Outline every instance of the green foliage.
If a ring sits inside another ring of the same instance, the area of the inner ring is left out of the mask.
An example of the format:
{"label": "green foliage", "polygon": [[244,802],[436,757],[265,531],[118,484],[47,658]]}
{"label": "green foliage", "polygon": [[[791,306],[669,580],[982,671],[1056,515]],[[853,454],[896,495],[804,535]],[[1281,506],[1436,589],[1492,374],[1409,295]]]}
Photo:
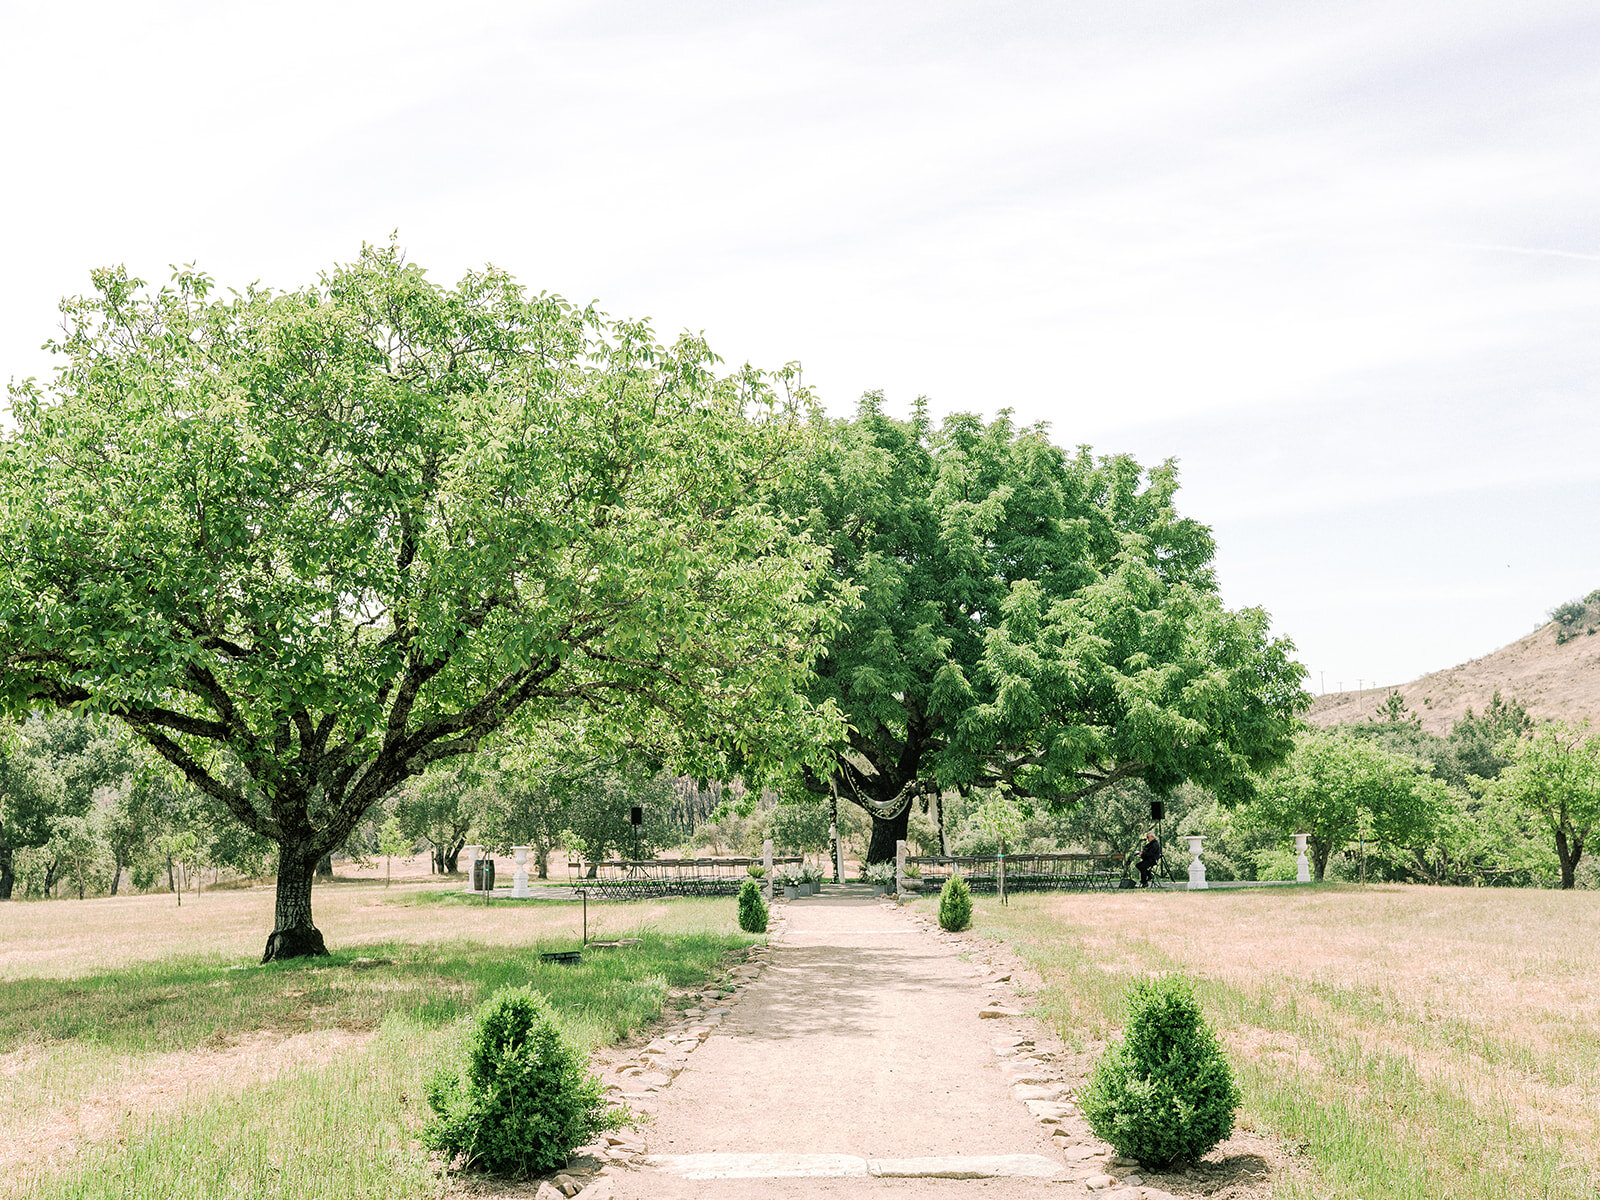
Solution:
{"label": "green foliage", "polygon": [[1098,1062],[1078,1102],[1092,1130],[1122,1155],[1158,1169],[1178,1161],[1197,1159],[1231,1134],[1240,1097],[1227,1056],[1204,1018],[1190,985],[1174,975],[1135,983],[1130,990],[1123,1042],[1108,1049]]}
{"label": "green foliage", "polygon": [[[1510,746],[1533,726],[1524,707],[1495,693],[1480,715],[1469,709],[1444,737],[1425,731],[1414,721],[1377,720],[1341,727],[1341,733],[1389,753],[1411,758],[1444,784],[1431,834],[1403,845],[1379,843],[1366,847],[1365,874],[1371,880],[1410,881],[1441,885],[1544,885],[1558,873],[1555,852],[1526,811],[1487,798],[1483,785],[1499,776],[1511,761]],[[1212,845],[1207,843],[1208,869],[1212,859]]]}
{"label": "green foliage", "polygon": [[1512,759],[1505,751],[1507,745],[1531,730],[1534,723],[1523,705],[1514,700],[1503,700],[1497,689],[1481,715],[1475,715],[1470,708],[1453,726],[1448,739],[1463,774],[1487,780],[1496,778]]}
{"label": "green foliage", "polygon": [[869,858],[886,860],[905,827],[907,799],[933,790],[1004,785],[1048,802],[1085,795],[1121,778],[1142,777],[1163,794],[1187,778],[1201,782],[1230,802],[1250,796],[1255,775],[1288,754],[1295,715],[1309,704],[1289,642],[1271,639],[1265,612],[1225,610],[1217,594],[1210,532],[1175,511],[1176,472],[1171,462],[1146,470],[1129,458],[1070,454],[1052,443],[1043,428],[1019,429],[1007,413],[990,422],[957,413],[936,427],[920,403],[910,422],[885,417],[880,396],[868,395],[854,418],[818,429],[811,461],[779,504],[802,518],[833,554],[834,585],[855,584],[860,599],[831,639],[810,695],[843,711],[852,732],[830,768],[804,777],[810,791],[857,801],[878,818]]}
{"label": "green foliage", "polygon": [[[18,714],[38,704],[115,714],[245,828],[278,846],[278,887],[304,921],[312,864],[341,845],[373,804],[433,762],[467,755],[518,714],[534,724],[580,709],[596,742],[646,745],[699,775],[784,771],[838,734],[833,714],[803,701],[810,660],[836,628],[837,601],[814,586],[825,555],[779,519],[761,493],[791,466],[803,402],[782,379],[748,368],[719,376],[715,355],[693,335],[662,346],[646,326],[527,291],[493,268],[441,288],[392,247],[371,247],[312,286],[283,294],[253,286],[219,300],[208,278],[186,270],[157,292],[118,269],[95,273],[96,295],[66,301],[56,377],[49,391],[28,380],[10,392],[15,427],[0,443],[0,706]],[[299,934],[270,942],[293,949],[322,943]]]}
{"label": "green foliage", "polygon": [[1551,611],[1550,616],[1556,623],[1569,630],[1579,625],[1587,613],[1588,604],[1586,600],[1573,600],[1560,605]]}
{"label": "green foliage", "polygon": [[749,878],[741,884],[738,899],[738,923],[741,930],[750,933],[761,934],[767,931],[769,912],[762,895],[762,888],[755,878]]}
{"label": "green foliage", "polygon": [[785,798],[773,807],[770,831],[776,852],[789,854],[826,851],[829,846],[830,808],[826,798],[801,792],[797,795]]}
{"label": "green foliage", "polygon": [[111,850],[104,837],[98,821],[89,817],[64,816],[56,819],[52,824],[50,847],[56,859],[60,876],[73,886],[80,901],[90,889],[97,891],[109,886],[112,865]]}
{"label": "green foliage", "polygon": [[940,927],[946,931],[957,932],[964,930],[971,924],[972,902],[970,889],[965,881],[959,874],[955,874],[945,882],[940,894],[938,918]]}
{"label": "green foliage", "polygon": [[81,815],[86,806],[70,802],[59,774],[26,736],[0,726],[0,900],[12,898],[18,852],[43,846],[50,838],[54,821],[63,815]]}
{"label": "green foliage", "polygon": [[1409,709],[1401,693],[1397,690],[1390,690],[1378,711],[1376,720],[1393,724],[1406,723],[1420,725],[1420,716]]}
{"label": "green foliage", "polygon": [[1260,797],[1246,814],[1252,823],[1284,833],[1307,832],[1315,878],[1323,880],[1330,855],[1358,838],[1402,847],[1429,841],[1448,802],[1448,789],[1413,758],[1385,750],[1342,729],[1306,731],[1299,736],[1290,760],[1269,778]]}
{"label": "green foliage", "polygon": [[600,1082],[588,1069],[586,1058],[562,1035],[547,1001],[531,988],[503,990],[480,1010],[472,1036],[467,1070],[463,1078],[443,1070],[429,1084],[428,1101],[435,1114],[421,1135],[428,1148],[463,1157],[468,1164],[494,1173],[525,1176],[564,1167],[574,1149],[604,1130],[622,1125],[627,1111],[607,1106]]}
{"label": "green foliage", "polygon": [[1506,747],[1512,763],[1484,789],[1490,798],[1514,805],[1536,817],[1554,838],[1564,888],[1574,888],[1576,867],[1583,856],[1589,836],[1600,821],[1600,736],[1591,735],[1587,727],[1547,723],[1536,727],[1533,732]]}

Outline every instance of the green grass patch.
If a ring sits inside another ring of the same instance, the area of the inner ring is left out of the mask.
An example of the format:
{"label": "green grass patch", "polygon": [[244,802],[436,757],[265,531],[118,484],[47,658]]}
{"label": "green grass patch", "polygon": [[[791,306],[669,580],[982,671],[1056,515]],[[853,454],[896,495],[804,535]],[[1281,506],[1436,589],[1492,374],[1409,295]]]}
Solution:
{"label": "green grass patch", "polygon": [[175,959],[76,979],[23,979],[0,982],[0,1051],[42,1044],[44,1071],[55,1061],[75,1064],[55,1109],[70,1105],[73,1088],[92,1088],[96,1060],[136,1080],[143,1055],[227,1046],[228,1040],[265,1030],[288,1034],[330,1029],[372,1031],[371,1038],[322,1064],[300,1064],[274,1078],[213,1091],[155,1117],[131,1112],[110,1137],[87,1145],[66,1162],[30,1161],[0,1179],[0,1197],[36,1200],[168,1200],[180,1196],[298,1200],[437,1200],[446,1185],[416,1136],[427,1116],[426,1081],[440,1067],[459,1068],[469,1013],[501,987],[529,984],[545,995],[570,1038],[584,1050],[631,1036],[661,1017],[673,990],[699,986],[760,939],[733,931],[731,900],[723,912],[690,904],[669,910],[660,923],[627,930],[639,944],[586,952],[578,965],[540,963],[541,951],[577,948],[577,936],[515,946],[472,941],[372,944],[326,957],[264,966]]}
{"label": "green grass patch", "polygon": [[501,987],[529,984],[545,994],[587,1044],[624,1037],[659,1015],[669,988],[689,986],[713,971],[726,953],[757,940],[746,936],[705,932],[666,935],[645,930],[639,945],[587,951],[581,964],[542,964],[541,951],[577,948],[577,939],[512,947],[465,942],[426,945],[382,944],[320,958],[251,966],[220,966],[213,962],[165,962],[69,980],[25,979],[0,982],[0,1053],[30,1041],[81,1041],[118,1051],[167,1052],[212,1045],[262,1030],[295,1034],[319,1029],[374,1030],[391,1014],[401,1014],[424,1026],[444,1025],[466,1014]]}
{"label": "green grass patch", "polygon": [[327,1066],[295,1072],[159,1120],[129,1117],[118,1142],[95,1144],[65,1169],[35,1167],[0,1183],[0,1193],[37,1200],[172,1200],[177,1197],[236,1200],[270,1197],[292,1200],[433,1200],[442,1194],[442,1179],[415,1137],[424,1116],[423,1086],[434,1068],[456,1060],[459,1032],[423,1027],[404,1016],[391,1018],[368,1047]]}

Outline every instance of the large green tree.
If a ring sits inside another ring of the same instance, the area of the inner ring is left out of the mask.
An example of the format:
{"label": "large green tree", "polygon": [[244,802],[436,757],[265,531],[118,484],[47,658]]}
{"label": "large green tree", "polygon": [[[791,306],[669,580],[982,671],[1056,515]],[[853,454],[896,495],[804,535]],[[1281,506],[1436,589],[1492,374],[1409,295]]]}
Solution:
{"label": "large green tree", "polygon": [[1230,801],[1251,797],[1255,775],[1287,754],[1297,714],[1309,703],[1288,641],[1269,638],[1267,616],[1258,609],[1228,611],[1217,596],[1210,532],[1175,511],[1176,472],[1170,463],[1146,471],[1129,458],[1065,452],[1040,428],[1018,429],[1006,414],[991,422],[959,414],[935,426],[920,403],[909,421],[885,416],[879,396],[868,395],[854,419],[828,423],[817,431],[809,470],[782,505],[807,517],[816,538],[832,549],[836,583],[858,585],[861,594],[820,664],[812,698],[844,711],[850,730],[829,768],[802,773],[805,788],[858,803],[874,817],[868,861],[886,861],[905,832],[911,803],[940,789],[1001,786],[1059,806],[1126,779],[1141,779],[1161,794],[1190,779]]}
{"label": "large green tree", "polygon": [[12,712],[43,704],[113,713],[245,827],[277,846],[276,914],[265,959],[326,952],[311,913],[311,872],[377,800],[433,762],[469,753],[513,717],[580,709],[610,737],[669,743],[697,774],[759,768],[827,737],[827,719],[797,696],[825,611],[808,576],[821,557],[789,535],[760,497],[789,460],[795,412],[769,378],[749,368],[724,374],[698,337],[660,346],[647,327],[526,291],[493,268],[438,287],[392,248],[372,248],[307,288],[282,293],[254,287],[218,300],[208,278],[186,271],[155,293],[117,269],[95,274],[96,294],[66,303],[54,384],[13,387],[14,432],[0,442],[0,699]]}
{"label": "large green tree", "polygon": [[1600,821],[1600,737],[1586,728],[1545,722],[1515,741],[1509,741],[1501,747],[1510,764],[1485,788],[1488,797],[1518,806],[1538,818],[1553,837],[1559,862],[1561,887],[1568,890],[1576,886],[1576,870],[1592,831]]}

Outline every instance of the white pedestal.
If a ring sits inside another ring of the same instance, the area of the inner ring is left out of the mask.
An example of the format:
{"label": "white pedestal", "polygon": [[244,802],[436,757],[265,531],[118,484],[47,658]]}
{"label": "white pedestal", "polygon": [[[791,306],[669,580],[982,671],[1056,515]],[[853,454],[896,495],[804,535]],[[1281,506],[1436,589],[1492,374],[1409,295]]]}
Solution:
{"label": "white pedestal", "polygon": [[1309,834],[1295,834],[1295,838],[1297,849],[1297,882],[1304,883],[1312,882],[1307,856],[1307,846]]}
{"label": "white pedestal", "polygon": [[482,849],[481,845],[468,845],[462,849],[467,859],[466,876],[466,886],[464,890],[468,893],[474,893],[479,890],[475,885],[475,866],[481,855]]}
{"label": "white pedestal", "polygon": [[512,896],[516,898],[528,898],[532,895],[529,891],[527,861],[531,846],[513,846],[513,852],[516,864]]}
{"label": "white pedestal", "polygon": [[1189,835],[1185,837],[1194,860],[1189,865],[1188,871],[1189,881],[1188,890],[1208,890],[1205,867],[1201,859],[1202,844],[1204,839],[1202,835]]}

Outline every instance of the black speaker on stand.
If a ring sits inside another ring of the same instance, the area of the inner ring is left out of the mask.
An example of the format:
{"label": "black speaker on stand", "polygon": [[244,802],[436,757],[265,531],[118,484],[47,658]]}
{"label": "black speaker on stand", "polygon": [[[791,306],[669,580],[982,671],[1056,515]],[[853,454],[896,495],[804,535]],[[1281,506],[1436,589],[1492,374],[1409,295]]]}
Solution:
{"label": "black speaker on stand", "polygon": [[1173,878],[1169,869],[1166,864],[1164,842],[1162,842],[1160,826],[1164,818],[1164,802],[1158,799],[1150,801],[1150,815],[1152,823],[1156,826],[1156,833],[1157,841],[1161,843],[1163,852],[1158,864],[1162,874],[1169,882],[1173,882]]}

